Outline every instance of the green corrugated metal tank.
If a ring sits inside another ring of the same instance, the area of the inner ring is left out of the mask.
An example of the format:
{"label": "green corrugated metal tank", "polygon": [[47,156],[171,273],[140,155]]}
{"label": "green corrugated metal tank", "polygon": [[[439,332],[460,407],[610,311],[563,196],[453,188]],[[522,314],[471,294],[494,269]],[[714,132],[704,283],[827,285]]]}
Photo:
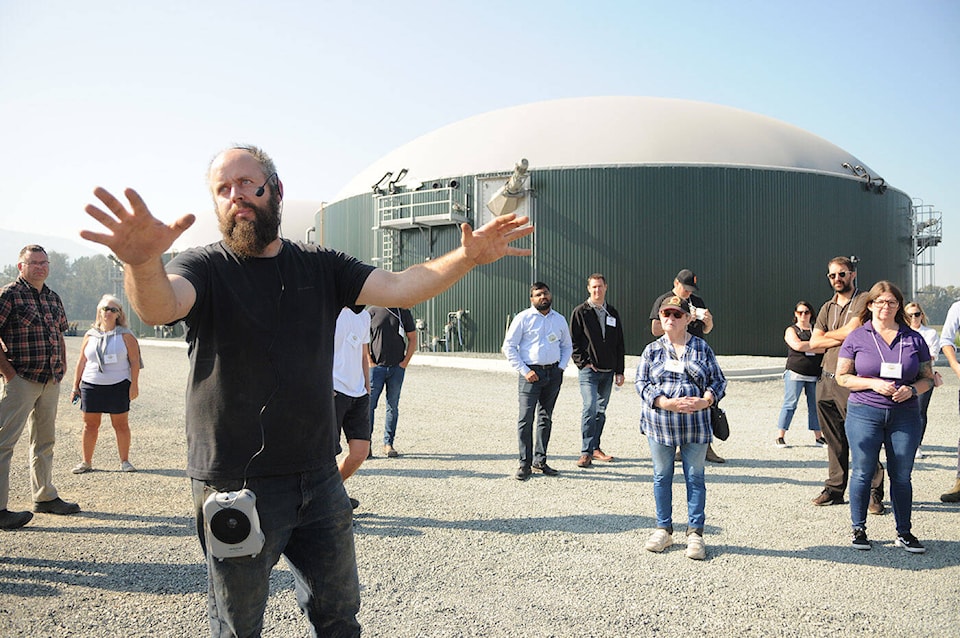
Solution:
{"label": "green corrugated metal tank", "polygon": [[[528,305],[529,283],[544,280],[554,292],[554,308],[565,315],[586,298],[586,276],[596,271],[606,275],[609,300],[620,311],[626,331],[628,353],[638,354],[651,339],[649,315],[654,298],[671,288],[675,273],[686,267],[697,273],[701,294],[716,319],[708,341],[718,354],[784,355],[782,336],[798,298],[818,306],[832,294],[825,276],[827,262],[836,255],[858,256],[860,288],[887,278],[911,295],[910,196],[888,185],[861,161],[823,139],[785,123],[729,107],[666,98],[606,97],[559,100],[521,106],[484,114],[441,128],[398,148],[358,175],[317,216],[317,239],[322,244],[396,271],[439,255],[459,245],[458,219],[481,223],[492,215],[485,206],[497,187],[503,186],[521,157],[530,160],[519,211],[530,215],[536,227],[530,258],[510,258],[476,269],[447,292],[412,309],[414,316],[426,323],[427,342],[439,350],[498,352],[508,318]],[[460,335],[443,330],[451,313],[465,309]]]}

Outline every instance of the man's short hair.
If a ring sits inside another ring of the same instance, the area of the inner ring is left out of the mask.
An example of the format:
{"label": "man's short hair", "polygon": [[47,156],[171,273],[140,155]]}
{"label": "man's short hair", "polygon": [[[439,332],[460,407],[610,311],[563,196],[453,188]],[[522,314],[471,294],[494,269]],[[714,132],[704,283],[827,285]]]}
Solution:
{"label": "man's short hair", "polygon": [[599,280],[603,281],[604,284],[606,284],[605,276],[603,274],[599,273],[594,273],[590,275],[589,275],[587,280],[588,286],[591,280]]}
{"label": "man's short hair", "polygon": [[41,252],[47,254],[46,250],[42,246],[35,244],[31,244],[33,245],[28,245],[21,249],[18,258],[22,263],[28,253],[37,252]]}
{"label": "man's short hair", "polygon": [[856,266],[848,257],[844,256],[838,256],[828,261],[828,269],[831,264],[839,265],[852,272],[856,272]]}
{"label": "man's short hair", "polygon": [[530,291],[531,298],[536,291],[541,290],[545,290],[549,292],[550,290],[549,286],[545,282],[538,281],[531,284]]}

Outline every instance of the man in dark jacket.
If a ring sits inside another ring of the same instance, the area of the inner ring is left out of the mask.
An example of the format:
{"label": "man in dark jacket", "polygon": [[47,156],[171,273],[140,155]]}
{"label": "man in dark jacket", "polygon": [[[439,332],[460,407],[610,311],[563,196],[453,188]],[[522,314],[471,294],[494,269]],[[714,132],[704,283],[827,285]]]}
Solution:
{"label": "man in dark jacket", "polygon": [[570,321],[570,329],[573,346],[572,358],[579,371],[579,386],[583,401],[582,418],[582,442],[581,455],[577,463],[580,468],[589,467],[594,459],[609,462],[614,458],[603,452],[599,444],[605,423],[605,411],[610,397],[613,384],[621,387],[624,382],[624,342],[623,329],[618,312],[605,301],[607,286],[604,275],[595,272],[588,277],[587,287],[590,297],[573,310]]}

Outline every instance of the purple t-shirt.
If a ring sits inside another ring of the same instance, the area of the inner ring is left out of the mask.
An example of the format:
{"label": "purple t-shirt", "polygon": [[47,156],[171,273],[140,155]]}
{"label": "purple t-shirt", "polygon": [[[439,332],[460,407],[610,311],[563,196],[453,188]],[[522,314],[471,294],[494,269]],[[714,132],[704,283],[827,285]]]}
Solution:
{"label": "purple t-shirt", "polygon": [[[897,335],[889,346],[875,331],[872,322],[868,322],[848,335],[840,348],[839,357],[843,359],[853,359],[857,376],[863,377],[882,378],[880,372],[882,363],[902,364],[901,379],[886,379],[895,382],[897,386],[912,384],[918,377],[920,364],[931,360],[929,349],[921,334],[900,324]],[[896,403],[889,397],[880,394],[872,390],[858,390],[851,393],[848,401],[885,409],[917,405],[917,397],[912,397],[903,403]]]}

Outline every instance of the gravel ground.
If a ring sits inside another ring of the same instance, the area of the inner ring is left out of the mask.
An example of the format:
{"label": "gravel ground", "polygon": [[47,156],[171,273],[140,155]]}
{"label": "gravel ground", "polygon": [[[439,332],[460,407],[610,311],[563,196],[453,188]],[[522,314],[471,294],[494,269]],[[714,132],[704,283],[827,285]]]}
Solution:
{"label": "gravel ground", "polygon": [[[395,637],[514,636],[941,636],[960,635],[960,544],[957,530],[960,505],[941,504],[938,496],[954,483],[956,466],[958,381],[952,374],[932,398],[931,421],[914,475],[914,532],[928,547],[927,555],[910,555],[894,547],[893,515],[870,518],[871,552],[850,549],[848,506],[814,507],[808,502],[819,492],[826,473],[825,453],[804,429],[805,411],[800,407],[785,450],[772,446],[783,387],[779,381],[731,381],[724,405],[730,415],[733,437],[715,447],[729,462],[707,467],[707,561],[685,559],[681,524],[673,547],[660,556],[641,549],[654,523],[650,455],[637,427],[638,400],[632,387],[614,392],[603,446],[617,461],[578,469],[580,396],[574,378],[566,378],[557,407],[549,461],[562,475],[516,482],[516,380],[509,372],[413,365],[406,378],[396,445],[402,456],[370,459],[346,485],[360,502],[355,526],[362,595],[361,621],[366,635]],[[81,419],[62,392],[54,480],[63,497],[80,502],[84,513],[69,518],[38,514],[26,528],[0,534],[0,636],[205,636],[205,572],[194,530],[185,465],[183,398],[187,362],[184,350],[145,343],[141,393],[132,410],[134,475],[119,472],[112,431],[105,423],[91,474],[76,476],[69,471],[78,458]],[[294,637],[310,634],[294,600],[291,575],[282,562],[273,575],[264,635]],[[10,499],[13,510],[30,507],[25,435],[14,452]],[[779,367],[782,359],[721,357],[725,369]],[[685,521],[684,492],[678,473],[674,519]],[[72,362],[80,339],[68,339]],[[382,436],[382,413],[375,429],[375,441]]]}

